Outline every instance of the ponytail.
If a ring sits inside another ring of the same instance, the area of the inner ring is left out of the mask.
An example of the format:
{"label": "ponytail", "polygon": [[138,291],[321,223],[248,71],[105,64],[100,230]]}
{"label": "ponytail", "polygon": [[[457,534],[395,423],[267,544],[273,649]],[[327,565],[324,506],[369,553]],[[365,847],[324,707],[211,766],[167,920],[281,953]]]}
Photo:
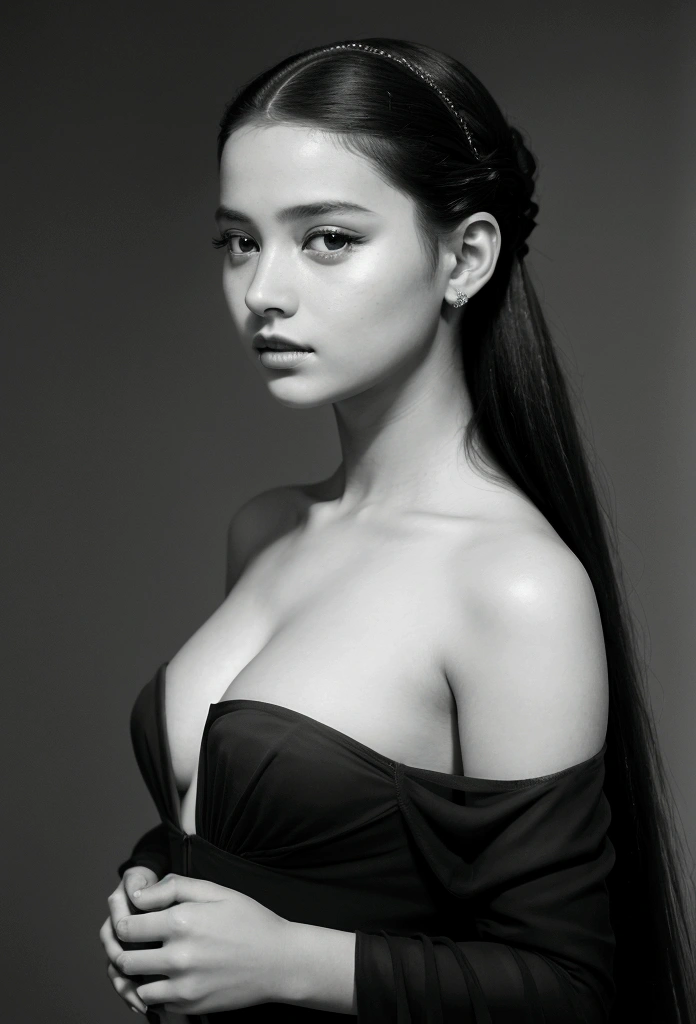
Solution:
{"label": "ponytail", "polygon": [[563,373],[534,287],[523,260],[515,257],[492,289],[484,288],[468,303],[462,352],[465,377],[474,410],[465,435],[466,455],[478,460],[483,446],[536,506],[584,566],[593,585],[600,612],[606,648],[610,694],[607,739],[605,790],[613,814],[608,834],[616,852],[615,867],[608,878],[612,923],[616,938],[614,970],[617,996],[612,1019],[619,1023],[647,1020],[656,1024],[694,1024],[696,1003],[693,887],[685,863],[685,846],[675,818],[675,812],[653,719],[643,662],[638,659],[635,623],[629,610],[613,520],[600,508]]}

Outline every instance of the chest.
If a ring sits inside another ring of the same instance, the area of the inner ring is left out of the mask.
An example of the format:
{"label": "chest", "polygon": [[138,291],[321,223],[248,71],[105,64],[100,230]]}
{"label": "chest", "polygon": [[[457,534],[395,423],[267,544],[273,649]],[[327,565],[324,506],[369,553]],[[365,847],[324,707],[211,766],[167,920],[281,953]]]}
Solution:
{"label": "chest", "polygon": [[196,782],[201,739],[210,704],[243,697],[288,707],[340,731],[396,761],[444,772],[461,772],[456,706],[439,663],[438,650],[446,620],[440,582],[446,570],[431,546],[405,543],[398,545],[360,546],[358,551],[335,544],[320,548],[269,551],[168,663],[165,696],[167,730],[173,771],[181,799],[182,828],[194,832]]}

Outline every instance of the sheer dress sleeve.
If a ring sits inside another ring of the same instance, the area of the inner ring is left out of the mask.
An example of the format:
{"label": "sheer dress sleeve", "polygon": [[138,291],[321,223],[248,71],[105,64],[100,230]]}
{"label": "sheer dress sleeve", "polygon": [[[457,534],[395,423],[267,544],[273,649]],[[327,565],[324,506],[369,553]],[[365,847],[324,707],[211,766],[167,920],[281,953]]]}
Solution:
{"label": "sheer dress sleeve", "polygon": [[615,941],[611,923],[607,880],[616,856],[607,832],[612,814],[603,788],[605,743],[600,751],[585,762],[549,776],[515,781],[483,780],[401,766],[398,777],[399,801],[412,837],[440,884],[453,916],[447,935],[396,934],[385,931],[357,931],[355,968],[358,1024],[448,1024],[600,1024],[608,1020],[615,993],[612,970]]}

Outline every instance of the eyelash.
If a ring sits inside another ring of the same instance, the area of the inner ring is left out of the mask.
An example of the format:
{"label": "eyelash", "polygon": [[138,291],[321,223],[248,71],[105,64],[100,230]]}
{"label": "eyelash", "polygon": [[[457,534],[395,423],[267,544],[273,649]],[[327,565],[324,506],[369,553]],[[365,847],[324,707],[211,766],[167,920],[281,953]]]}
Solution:
{"label": "eyelash", "polygon": [[[336,230],[320,230],[307,237],[306,242],[316,237],[323,237],[329,235],[337,236],[346,240],[348,244],[344,248],[328,254],[322,253],[317,250],[310,250],[321,259],[331,261],[350,252],[363,242],[363,238],[350,235],[344,232]],[[252,238],[243,232],[224,231],[221,236],[212,240],[212,245],[217,248],[227,248],[229,256],[233,259],[240,259],[252,255],[252,253],[234,253],[229,250],[229,244],[232,238],[237,237]]]}

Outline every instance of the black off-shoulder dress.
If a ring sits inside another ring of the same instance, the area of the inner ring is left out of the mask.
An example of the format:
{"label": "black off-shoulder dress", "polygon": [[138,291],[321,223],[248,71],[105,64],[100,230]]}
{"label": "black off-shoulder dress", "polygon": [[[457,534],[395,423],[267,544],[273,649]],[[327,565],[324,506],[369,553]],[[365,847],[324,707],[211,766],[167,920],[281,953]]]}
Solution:
{"label": "black off-shoulder dress", "polygon": [[[211,704],[201,742],[196,807],[196,835],[185,834],[178,825],[178,797],[171,767],[164,714],[165,661],[137,698],[130,721],[135,756],[162,821],[142,837],[118,873],[133,865],[149,865],[161,878],[167,871],[207,879],[249,895],[284,918],[356,933],[355,977],[358,1024],[601,1024],[609,1020],[615,993],[612,970],[615,945],[606,880],[615,862],[615,850],[607,834],[611,813],[603,787],[606,744],[590,759],[549,776],[513,781],[484,780],[418,768],[395,762],[342,732],[286,707],[245,698]],[[188,1018],[224,1024],[337,1021],[335,1013],[277,1003]]]}

